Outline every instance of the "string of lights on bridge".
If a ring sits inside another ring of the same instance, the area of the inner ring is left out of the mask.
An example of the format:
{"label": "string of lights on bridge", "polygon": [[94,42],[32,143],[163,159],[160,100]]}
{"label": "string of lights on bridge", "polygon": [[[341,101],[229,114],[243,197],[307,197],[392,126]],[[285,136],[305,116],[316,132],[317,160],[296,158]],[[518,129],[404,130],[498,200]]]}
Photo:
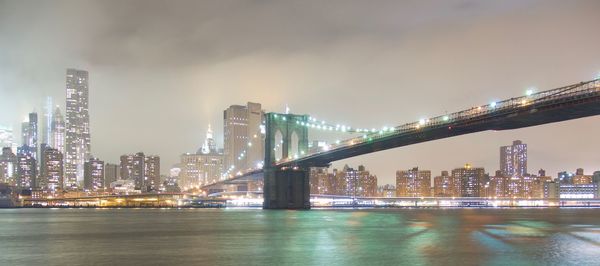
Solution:
{"label": "string of lights on bridge", "polygon": [[[510,104],[515,104],[514,100],[518,100],[516,103],[523,106],[533,103],[539,97],[545,97],[544,92],[538,93],[536,87],[531,87],[526,90],[524,96],[501,101],[493,101],[486,105],[478,106],[458,112],[430,118],[422,118],[415,122],[405,124],[397,127],[385,126],[380,128],[354,127],[340,123],[333,124],[329,123],[324,120],[319,120],[313,116],[309,116],[308,121],[300,120],[294,121],[297,125],[325,132],[338,132],[350,134],[362,134],[361,136],[342,141],[336,140],[334,145],[327,145],[323,147],[323,151],[328,151],[333,147],[337,148],[360,143],[367,141],[372,141],[374,137],[380,137],[398,133],[402,133],[408,130],[418,130],[430,124],[443,123],[448,123],[461,116],[456,115],[464,113],[471,115],[476,115],[482,112],[493,111],[498,108],[504,107]],[[312,155],[300,150],[300,154],[295,154],[288,158],[276,158],[276,162],[297,159],[301,156]],[[248,141],[248,148],[240,153],[237,158],[239,162],[247,155],[247,151],[253,147],[252,143]],[[274,118],[285,121],[289,118],[284,114],[274,114]],[[235,169],[234,164],[222,175],[225,177],[230,176]],[[600,88],[600,72],[595,80],[591,81],[596,83],[596,89]],[[260,162],[253,170],[258,169],[262,169],[264,162]],[[273,149],[276,151],[281,148],[282,140]],[[244,173],[239,172],[235,175],[240,175]],[[256,134],[253,138],[257,138]]]}

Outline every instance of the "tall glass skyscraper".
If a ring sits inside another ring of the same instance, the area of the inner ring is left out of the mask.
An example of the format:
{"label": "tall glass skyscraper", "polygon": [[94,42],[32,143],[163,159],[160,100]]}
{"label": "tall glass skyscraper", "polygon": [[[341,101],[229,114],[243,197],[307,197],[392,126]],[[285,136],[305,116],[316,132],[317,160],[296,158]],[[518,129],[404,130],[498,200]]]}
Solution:
{"label": "tall glass skyscraper", "polygon": [[67,69],[66,80],[66,127],[65,150],[65,189],[72,189],[83,183],[84,175],[84,163],[90,156],[91,150],[90,139],[89,116],[89,108],[88,110],[89,101],[88,72],[83,70],[73,69]]}

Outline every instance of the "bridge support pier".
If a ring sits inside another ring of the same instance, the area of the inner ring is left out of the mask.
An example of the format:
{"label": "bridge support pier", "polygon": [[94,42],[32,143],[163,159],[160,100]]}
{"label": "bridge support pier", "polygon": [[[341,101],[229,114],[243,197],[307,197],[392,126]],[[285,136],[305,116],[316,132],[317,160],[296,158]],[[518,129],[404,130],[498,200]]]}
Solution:
{"label": "bridge support pier", "polygon": [[281,169],[264,169],[264,185],[263,196],[264,198],[263,209],[310,209],[310,196],[309,175],[309,171],[305,169],[288,169],[282,170]]}

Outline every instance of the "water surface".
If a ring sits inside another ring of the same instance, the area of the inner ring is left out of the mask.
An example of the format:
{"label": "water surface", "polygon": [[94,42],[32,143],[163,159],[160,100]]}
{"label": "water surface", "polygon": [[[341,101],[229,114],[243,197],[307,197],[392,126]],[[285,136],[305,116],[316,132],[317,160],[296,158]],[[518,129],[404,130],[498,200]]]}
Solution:
{"label": "water surface", "polygon": [[253,209],[0,209],[0,264],[5,265],[549,265],[600,265],[600,209],[412,209],[273,211]]}

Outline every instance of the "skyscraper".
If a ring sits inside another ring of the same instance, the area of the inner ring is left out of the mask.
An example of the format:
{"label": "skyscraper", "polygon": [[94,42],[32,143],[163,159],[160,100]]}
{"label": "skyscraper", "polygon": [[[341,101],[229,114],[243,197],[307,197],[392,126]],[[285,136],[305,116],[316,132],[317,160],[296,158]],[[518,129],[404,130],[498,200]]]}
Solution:
{"label": "skyscraper", "polygon": [[51,133],[54,112],[53,107],[53,101],[52,97],[47,96],[45,100],[43,108],[43,119],[41,124],[41,128],[40,135],[41,133],[41,138],[40,142],[43,143],[51,144],[52,142],[52,131]]}
{"label": "skyscraper", "polygon": [[52,148],[46,148],[43,152],[43,163],[40,168],[42,173],[41,179],[44,179],[45,188],[52,192],[55,192],[62,189],[63,185],[64,172],[63,165],[63,154],[59,150]]}
{"label": "skyscraper", "polygon": [[262,127],[264,113],[261,108],[261,104],[248,102],[246,106],[237,105],[233,105],[224,111],[224,153],[225,169],[232,169],[234,173],[239,171],[243,171],[249,168],[255,168],[261,164],[264,159],[264,140],[262,135],[264,130]]}
{"label": "skyscraper", "polygon": [[66,121],[65,156],[65,188],[70,189],[77,188],[78,184],[83,181],[84,171],[84,163],[90,156],[91,149],[90,142],[89,111],[88,105],[89,99],[88,76],[88,72],[83,70],[71,69],[67,69],[66,80]]}
{"label": "skyscraper", "polygon": [[65,124],[64,119],[59,107],[55,107],[54,113],[52,117],[51,128],[50,134],[51,134],[49,145],[64,154],[65,150]]}
{"label": "skyscraper", "polygon": [[36,188],[37,168],[37,161],[34,155],[34,148],[24,145],[18,148],[17,159],[17,179],[16,186],[20,188]]}
{"label": "skyscraper", "polygon": [[38,118],[37,113],[33,112],[28,114],[28,120],[22,123],[22,144],[31,148],[29,151],[31,151],[34,158],[39,161],[38,152]]}
{"label": "skyscraper", "polygon": [[500,169],[503,175],[510,177],[515,176],[522,177],[527,174],[527,144],[523,144],[520,140],[515,140],[511,146],[506,146],[500,147]]}
{"label": "skyscraper", "polygon": [[84,188],[91,191],[95,191],[102,190],[106,187],[108,187],[104,182],[104,161],[102,161],[97,158],[91,158],[84,163]]}

